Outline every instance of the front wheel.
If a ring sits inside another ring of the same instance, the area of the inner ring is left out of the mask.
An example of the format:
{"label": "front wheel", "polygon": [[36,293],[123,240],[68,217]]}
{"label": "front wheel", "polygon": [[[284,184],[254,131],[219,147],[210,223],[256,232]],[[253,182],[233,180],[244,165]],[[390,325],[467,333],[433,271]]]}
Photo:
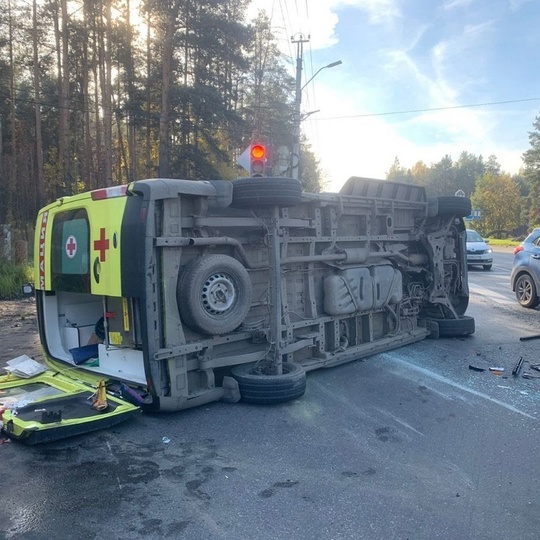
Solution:
{"label": "front wheel", "polygon": [[492,268],[492,264],[486,264],[488,265],[483,265],[483,269],[487,271],[491,270]]}
{"label": "front wheel", "polygon": [[438,205],[437,214],[441,216],[449,216],[453,215],[457,217],[465,217],[471,214],[471,202],[469,198],[454,196],[442,196],[438,198]]}
{"label": "front wheel", "polygon": [[540,300],[537,295],[537,289],[533,278],[528,274],[523,274],[516,280],[515,291],[516,297],[520,305],[526,308],[535,308],[540,302]]}
{"label": "front wheel", "polygon": [[439,331],[439,337],[463,337],[471,335],[475,332],[475,319],[469,316],[462,316],[456,319],[431,319],[431,321],[437,323]]}

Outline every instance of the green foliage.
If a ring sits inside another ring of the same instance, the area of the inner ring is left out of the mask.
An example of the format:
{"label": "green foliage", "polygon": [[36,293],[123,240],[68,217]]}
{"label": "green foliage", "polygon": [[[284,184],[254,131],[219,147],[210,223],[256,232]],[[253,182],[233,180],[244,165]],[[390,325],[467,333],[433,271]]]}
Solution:
{"label": "green foliage", "polygon": [[319,164],[309,144],[304,140],[301,145],[300,168],[300,178],[302,179],[303,189],[308,192],[319,193],[323,191],[325,187],[325,183],[323,177]]}
{"label": "green foliage", "polygon": [[523,155],[524,169],[523,174],[530,191],[527,198],[528,214],[528,219],[530,226],[540,224],[540,116],[537,116],[533,124],[534,131],[529,132],[529,139],[530,147]]}
{"label": "green foliage", "polygon": [[413,180],[413,175],[412,171],[401,166],[400,162],[397,156],[396,156],[393,163],[391,167],[387,173],[387,179],[389,180],[401,182],[407,182],[411,183]]}
{"label": "green foliage", "polygon": [[481,210],[481,219],[475,223],[475,227],[482,234],[486,234],[491,231],[498,230],[514,230],[519,224],[521,198],[518,184],[507,174],[497,174],[493,168],[491,172],[487,172],[477,179],[475,192],[471,198],[473,208]]}
{"label": "green foliage", "polygon": [[4,300],[11,299],[21,296],[21,287],[26,283],[33,282],[33,271],[31,267],[23,265],[16,265],[0,259],[0,299]]}
{"label": "green foliage", "polygon": [[470,197],[474,193],[476,180],[479,176],[483,175],[486,169],[482,156],[477,156],[465,151],[460,154],[459,160],[455,163],[456,171],[455,177],[460,189],[462,189],[466,195]]}
{"label": "green foliage", "polygon": [[[476,179],[486,172],[486,165],[483,160],[482,156],[476,156],[464,150],[457,161],[453,161],[451,157],[446,155],[439,161],[428,166],[422,161],[418,161],[410,170],[402,166],[397,156],[387,174],[387,179],[396,181],[407,182],[425,186],[430,196],[443,196],[454,195],[458,190],[462,190],[469,197],[474,192]],[[497,167],[496,158],[491,155],[493,169]]]}

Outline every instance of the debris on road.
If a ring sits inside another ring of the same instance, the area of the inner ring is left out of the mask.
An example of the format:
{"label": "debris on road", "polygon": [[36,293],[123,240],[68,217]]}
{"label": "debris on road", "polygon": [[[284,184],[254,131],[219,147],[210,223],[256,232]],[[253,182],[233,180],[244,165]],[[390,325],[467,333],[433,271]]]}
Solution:
{"label": "debris on road", "polygon": [[535,373],[529,370],[526,370],[522,375],[523,378],[527,379],[531,379],[540,378],[540,373]]}
{"label": "debris on road", "polygon": [[488,365],[482,362],[475,362],[469,364],[469,369],[472,370],[482,372],[487,370],[488,369]]}
{"label": "debris on road", "polygon": [[46,366],[36,361],[25,354],[24,354],[6,362],[7,366],[3,369],[16,376],[22,378],[30,378],[40,374],[47,370]]}
{"label": "debris on road", "polygon": [[535,335],[523,336],[518,339],[521,341],[526,341],[536,339],[540,339],[540,334],[533,334]]}
{"label": "debris on road", "polygon": [[522,368],[523,362],[523,357],[521,356],[516,363],[512,371],[512,375],[517,377]]}

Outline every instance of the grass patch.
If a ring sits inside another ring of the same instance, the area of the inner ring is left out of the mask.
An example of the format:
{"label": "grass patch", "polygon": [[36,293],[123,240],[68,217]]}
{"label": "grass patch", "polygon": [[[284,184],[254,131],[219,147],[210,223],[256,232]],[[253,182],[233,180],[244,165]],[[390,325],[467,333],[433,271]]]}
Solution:
{"label": "grass patch", "polygon": [[7,261],[0,260],[0,300],[6,300],[18,298],[22,296],[22,286],[29,282],[33,283],[33,270],[31,266],[23,265],[16,265]]}
{"label": "grass patch", "polygon": [[502,239],[488,238],[490,246],[514,247],[517,246],[522,242],[509,239]]}

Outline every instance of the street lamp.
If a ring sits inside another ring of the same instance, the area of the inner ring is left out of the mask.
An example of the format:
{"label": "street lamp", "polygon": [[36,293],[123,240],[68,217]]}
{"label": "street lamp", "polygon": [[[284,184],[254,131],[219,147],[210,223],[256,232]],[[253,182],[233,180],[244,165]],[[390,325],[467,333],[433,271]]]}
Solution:
{"label": "street lamp", "polygon": [[[300,150],[300,125],[302,120],[301,109],[301,98],[302,90],[324,69],[331,68],[342,64],[341,60],[335,61],[320,68],[303,86],[301,85],[302,65],[302,55],[301,42],[299,42],[299,53],[297,57],[296,80],[295,108],[294,113],[294,124],[292,162],[292,177],[298,180],[299,176]],[[296,160],[296,165],[293,161]]]}
{"label": "street lamp", "polygon": [[319,73],[324,69],[335,67],[342,64],[342,60],[338,60],[320,68],[301,88],[302,91],[318,74]]}

